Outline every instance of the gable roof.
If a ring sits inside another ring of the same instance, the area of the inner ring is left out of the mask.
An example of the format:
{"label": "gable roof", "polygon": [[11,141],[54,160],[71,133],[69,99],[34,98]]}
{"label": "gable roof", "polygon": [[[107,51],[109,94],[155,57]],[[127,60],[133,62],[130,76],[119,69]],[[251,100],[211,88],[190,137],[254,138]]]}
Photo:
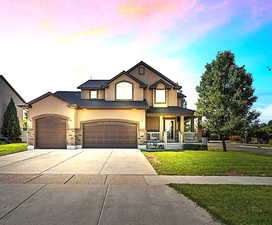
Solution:
{"label": "gable roof", "polygon": [[148,87],[150,88],[148,89],[155,89],[159,83],[160,83],[164,84],[167,89],[170,89],[174,86],[172,85],[171,85],[162,79],[161,79],[157,81]]}
{"label": "gable roof", "polygon": [[103,86],[110,80],[89,80],[87,81],[76,88],[84,90],[85,89],[99,89],[103,88]]}
{"label": "gable roof", "polygon": [[50,92],[48,92],[34,99],[27,103],[25,103],[29,106],[30,106],[35,103],[49,96],[53,96],[59,99],[68,103],[66,99],[61,97],[62,96],[55,95],[57,94]]}
{"label": "gable roof", "polygon": [[174,88],[179,89],[182,87],[175,82],[170,79],[155,69],[149,65],[142,61],[141,61],[135,65],[128,70],[126,71],[129,73],[139,66],[141,65],[147,68],[159,76],[163,79],[165,80],[172,85],[173,85]]}
{"label": "gable roof", "polygon": [[18,93],[10,84],[5,78],[3,75],[0,75],[0,79],[2,79],[9,87],[18,97],[23,103],[27,103],[25,101]]}
{"label": "gable roof", "polygon": [[147,84],[146,84],[132,75],[125,71],[122,71],[122,72],[118,74],[107,82],[108,83],[105,83],[104,87],[108,87],[110,83],[118,78],[123,75],[126,75],[127,76],[138,83],[139,84],[141,88],[146,88],[147,86]]}

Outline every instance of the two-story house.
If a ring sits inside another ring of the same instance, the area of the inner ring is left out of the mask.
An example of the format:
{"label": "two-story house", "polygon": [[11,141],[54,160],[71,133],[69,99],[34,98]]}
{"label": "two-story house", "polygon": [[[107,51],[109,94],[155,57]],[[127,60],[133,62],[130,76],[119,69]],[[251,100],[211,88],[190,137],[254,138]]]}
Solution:
{"label": "two-story house", "polygon": [[104,148],[108,147],[113,148],[135,148],[140,145],[144,144],[147,139],[152,139],[156,138],[162,141],[175,142],[183,142],[185,136],[184,121],[190,119],[192,132],[193,130],[193,118],[194,111],[181,107],[181,103],[185,96],[180,92],[181,86],[171,80],[144,62],[140,62],[128,70],[120,73],[109,80],[89,80],[78,87],[81,90],[77,92],[69,91],[58,91],[54,93],[49,92],[29,102],[26,106],[29,111],[29,135],[28,140],[29,148],[66,148],[70,149],[81,148]]}

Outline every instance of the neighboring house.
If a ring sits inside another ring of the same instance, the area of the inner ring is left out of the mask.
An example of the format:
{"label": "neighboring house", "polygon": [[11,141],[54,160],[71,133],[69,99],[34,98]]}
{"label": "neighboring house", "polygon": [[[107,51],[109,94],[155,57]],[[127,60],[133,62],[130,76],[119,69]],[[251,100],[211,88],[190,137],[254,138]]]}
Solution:
{"label": "neighboring house", "polygon": [[113,147],[134,148],[143,144],[148,139],[158,138],[162,141],[175,142],[183,142],[185,133],[184,130],[184,121],[190,118],[192,131],[193,131],[194,111],[187,109],[181,107],[181,102],[185,96],[180,92],[181,86],[171,80],[144,62],[140,62],[128,70],[120,73],[109,80],[89,80],[78,87],[81,90],[77,92],[69,91],[58,91],[54,93],[49,92],[29,102],[26,106],[29,111],[30,124],[28,140],[29,142],[29,148],[66,148],[70,149],[79,148]]}
{"label": "neighboring house", "polygon": [[21,128],[22,128],[23,124],[23,108],[19,107],[19,105],[24,105],[25,103],[24,99],[20,96],[17,92],[9,83],[4,77],[5,76],[0,75],[0,137],[2,137],[1,128],[2,128],[3,118],[4,114],[11,99],[12,98],[16,106],[17,110],[17,112]]}

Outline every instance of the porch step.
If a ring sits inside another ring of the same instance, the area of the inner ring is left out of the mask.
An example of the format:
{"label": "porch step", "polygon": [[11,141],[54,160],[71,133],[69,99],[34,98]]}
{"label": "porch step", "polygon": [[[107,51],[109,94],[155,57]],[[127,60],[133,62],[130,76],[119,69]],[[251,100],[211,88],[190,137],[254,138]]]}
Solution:
{"label": "porch step", "polygon": [[173,149],[177,148],[178,149],[182,148],[182,144],[178,143],[167,143],[165,147],[167,149]]}

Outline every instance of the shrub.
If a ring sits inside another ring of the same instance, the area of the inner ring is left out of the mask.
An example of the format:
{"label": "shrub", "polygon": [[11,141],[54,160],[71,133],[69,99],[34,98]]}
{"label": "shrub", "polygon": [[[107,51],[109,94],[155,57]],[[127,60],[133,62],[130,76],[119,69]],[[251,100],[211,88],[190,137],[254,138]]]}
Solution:
{"label": "shrub", "polygon": [[10,140],[10,141],[15,142],[20,140],[21,131],[17,114],[17,110],[15,105],[13,99],[11,98],[10,102],[7,107],[6,112],[5,110],[4,116],[2,128],[2,135]]}

